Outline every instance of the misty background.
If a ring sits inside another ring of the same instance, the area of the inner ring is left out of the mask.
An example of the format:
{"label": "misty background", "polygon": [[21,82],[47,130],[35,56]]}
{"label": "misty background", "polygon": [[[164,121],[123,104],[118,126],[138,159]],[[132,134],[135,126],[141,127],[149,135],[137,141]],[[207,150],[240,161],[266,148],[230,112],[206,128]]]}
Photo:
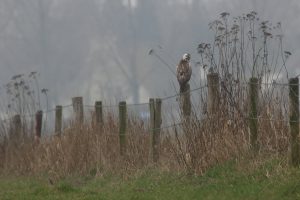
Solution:
{"label": "misty background", "polygon": [[[130,103],[147,102],[149,97],[161,97],[174,94],[179,90],[176,78],[168,68],[166,64],[175,69],[183,53],[189,52],[192,57],[192,64],[200,59],[197,53],[197,46],[202,42],[212,42],[213,36],[209,30],[208,23],[219,18],[221,12],[227,11],[234,17],[253,10],[257,12],[259,17],[276,23],[281,21],[284,34],[284,48],[292,53],[287,64],[288,71],[292,75],[300,74],[300,0],[294,0],[163,0],[0,0],[0,86],[0,95],[4,95],[5,91],[3,85],[9,82],[14,75],[21,74],[28,74],[33,71],[38,71],[39,75],[40,87],[49,89],[48,95],[50,108],[58,104],[64,105],[69,104],[73,96],[83,96],[85,103],[90,104],[97,100],[116,102],[120,100],[126,100]],[[193,65],[193,75],[191,83],[191,88],[197,87],[200,79],[199,75],[201,68]],[[154,55],[148,55],[150,49],[154,50]]]}

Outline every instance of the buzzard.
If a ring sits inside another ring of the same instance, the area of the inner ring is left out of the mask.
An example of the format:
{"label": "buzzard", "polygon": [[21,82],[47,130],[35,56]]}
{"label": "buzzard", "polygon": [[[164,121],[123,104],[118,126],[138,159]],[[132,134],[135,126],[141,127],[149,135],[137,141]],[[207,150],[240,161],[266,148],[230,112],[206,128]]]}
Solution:
{"label": "buzzard", "polygon": [[190,54],[187,53],[183,55],[183,58],[182,58],[177,66],[176,71],[177,79],[181,88],[185,86],[187,84],[191,77],[192,73],[192,69],[190,63]]}

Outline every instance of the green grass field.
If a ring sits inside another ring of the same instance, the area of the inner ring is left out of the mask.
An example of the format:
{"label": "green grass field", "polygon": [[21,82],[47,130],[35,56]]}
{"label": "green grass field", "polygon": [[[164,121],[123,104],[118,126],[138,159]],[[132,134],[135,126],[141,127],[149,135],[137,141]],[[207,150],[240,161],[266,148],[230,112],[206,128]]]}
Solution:
{"label": "green grass field", "polygon": [[127,199],[160,199],[164,200],[169,199],[259,199],[300,199],[300,169],[282,167],[276,159],[259,166],[255,170],[235,164],[235,162],[229,162],[224,165],[215,167],[206,172],[203,176],[192,176],[163,172],[158,172],[154,170],[143,171],[132,176],[111,175],[107,175],[100,177],[70,177],[52,184],[50,184],[48,178],[42,176],[33,178],[19,177],[1,177],[0,184],[0,200],[19,199],[26,199],[30,200],[35,199],[69,199],[73,200],[80,199],[114,199],[118,200]]}

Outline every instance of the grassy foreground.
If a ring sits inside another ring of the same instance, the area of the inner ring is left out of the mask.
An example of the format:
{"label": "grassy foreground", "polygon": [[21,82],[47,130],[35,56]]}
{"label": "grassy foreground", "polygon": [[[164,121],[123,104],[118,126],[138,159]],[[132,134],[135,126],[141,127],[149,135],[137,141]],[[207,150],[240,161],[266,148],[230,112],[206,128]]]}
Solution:
{"label": "grassy foreground", "polygon": [[17,199],[70,199],[74,200],[79,199],[114,199],[118,200],[123,199],[202,199],[300,199],[300,169],[282,167],[279,160],[273,160],[258,166],[254,169],[251,169],[251,163],[243,166],[234,162],[230,162],[224,165],[215,167],[211,169],[202,176],[189,176],[171,173],[164,173],[153,170],[149,170],[138,173],[135,176],[107,175],[100,177],[94,177],[90,176],[77,178],[73,177],[64,179],[52,184],[50,184],[48,178],[42,177],[29,178],[23,177],[1,177],[0,182],[0,200]]}

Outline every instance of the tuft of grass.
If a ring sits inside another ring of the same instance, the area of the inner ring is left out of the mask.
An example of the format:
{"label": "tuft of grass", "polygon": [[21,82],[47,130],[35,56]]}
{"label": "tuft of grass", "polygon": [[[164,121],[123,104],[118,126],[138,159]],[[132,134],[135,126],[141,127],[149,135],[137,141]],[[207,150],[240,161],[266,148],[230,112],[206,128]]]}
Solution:
{"label": "tuft of grass", "polygon": [[56,187],[56,188],[59,192],[66,193],[72,193],[78,191],[75,187],[68,182],[62,181],[64,182],[60,182]]}

